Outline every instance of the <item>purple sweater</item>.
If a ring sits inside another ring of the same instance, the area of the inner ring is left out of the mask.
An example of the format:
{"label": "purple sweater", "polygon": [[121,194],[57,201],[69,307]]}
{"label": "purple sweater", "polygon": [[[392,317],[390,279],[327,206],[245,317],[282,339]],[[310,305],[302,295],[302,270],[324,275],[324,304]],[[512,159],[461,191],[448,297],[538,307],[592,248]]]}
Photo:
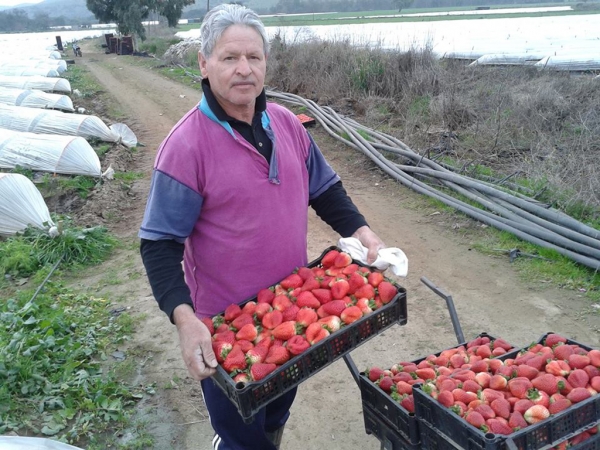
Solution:
{"label": "purple sweater", "polygon": [[277,104],[269,103],[262,119],[263,127],[274,144],[270,164],[226,122],[219,121],[203,99],[200,105],[184,116],[159,148],[147,207],[140,233],[140,238],[152,240],[171,239],[185,243],[184,272],[198,318],[218,314],[231,303],[238,303],[254,295],[261,289],[279,281],[297,267],[307,263],[307,219],[308,203],[340,180],[324,159],[318,148],[294,114]]}

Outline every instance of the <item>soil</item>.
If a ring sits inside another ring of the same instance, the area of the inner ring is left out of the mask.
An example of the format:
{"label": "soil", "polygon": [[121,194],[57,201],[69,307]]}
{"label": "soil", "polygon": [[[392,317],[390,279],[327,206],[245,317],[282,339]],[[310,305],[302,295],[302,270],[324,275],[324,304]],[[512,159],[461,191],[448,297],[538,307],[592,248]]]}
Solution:
{"label": "soil", "polygon": [[[360,371],[371,365],[390,366],[397,361],[415,359],[454,345],[457,341],[444,300],[421,283],[423,275],[453,296],[464,335],[469,339],[484,331],[501,337],[518,346],[526,345],[550,330],[594,346],[600,346],[600,317],[579,291],[554,287],[543,281],[524,280],[506,256],[489,256],[471,249],[472,241],[480,234],[481,225],[459,215],[437,210],[421,196],[391,180],[360,154],[329,137],[319,125],[310,129],[329,162],[341,176],[348,191],[373,228],[389,246],[402,248],[409,258],[409,276],[397,280],[408,292],[408,323],[404,326],[394,326],[350,353]],[[113,160],[115,170],[143,172],[144,177],[130,184],[105,182],[77,214],[80,221],[105,223],[125,243],[113,258],[75,281],[82,288],[95,289],[128,311],[137,321],[136,331],[123,351],[135,361],[135,383],[155,387],[156,393],[139,402],[137,414],[154,438],[156,449],[206,450],[211,448],[212,433],[198,384],[189,377],[180,356],[176,330],[157,307],[146,278],[137,247],[137,232],[143,215],[153,162],[158,145],[182,115],[198,103],[200,95],[198,90],[177,83],[125,56],[105,55],[102,50],[89,42],[83,50],[84,57],[75,62],[86,67],[104,88],[112,106],[121,112],[143,146],[133,153],[121,151]],[[365,433],[359,389],[343,361],[339,360],[302,384],[283,438],[282,448],[288,450],[325,448],[340,449],[380,449],[380,442],[376,438]],[[309,256],[314,259],[327,247],[336,243],[339,237],[313,214],[310,218]],[[104,113],[108,106],[96,105]],[[132,437],[126,432],[122,440]]]}

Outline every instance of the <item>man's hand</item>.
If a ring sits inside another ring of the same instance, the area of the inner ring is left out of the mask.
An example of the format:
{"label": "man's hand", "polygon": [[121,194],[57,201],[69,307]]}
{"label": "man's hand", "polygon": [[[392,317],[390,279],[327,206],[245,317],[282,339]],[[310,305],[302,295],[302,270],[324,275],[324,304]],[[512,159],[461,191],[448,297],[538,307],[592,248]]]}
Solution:
{"label": "man's hand", "polygon": [[217,361],[212,348],[210,331],[195,315],[193,309],[187,304],[181,304],[173,312],[173,318],[178,331],[182,356],[190,374],[193,378],[199,381],[212,376],[216,371]]}
{"label": "man's hand", "polygon": [[368,249],[367,260],[367,264],[373,264],[377,258],[378,251],[386,247],[382,240],[366,225],[357,229],[352,236],[360,241],[362,245]]}

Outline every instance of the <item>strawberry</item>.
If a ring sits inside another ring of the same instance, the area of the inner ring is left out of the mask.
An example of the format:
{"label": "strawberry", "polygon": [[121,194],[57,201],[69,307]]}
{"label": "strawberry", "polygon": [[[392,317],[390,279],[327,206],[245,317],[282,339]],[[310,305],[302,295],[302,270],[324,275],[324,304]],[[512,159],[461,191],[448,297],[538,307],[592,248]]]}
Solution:
{"label": "strawberry", "polygon": [[500,356],[506,354],[506,350],[500,347],[498,347],[493,349],[492,354],[494,356]]}
{"label": "strawberry", "polygon": [[549,347],[553,347],[558,344],[563,344],[567,342],[567,339],[564,337],[554,333],[549,333],[546,337],[545,342],[544,340],[545,345]]}
{"label": "strawberry", "polygon": [[381,299],[381,301],[385,304],[389,303],[396,295],[398,291],[395,286],[391,283],[387,281],[382,281],[377,288],[378,294]]}
{"label": "strawberry", "polygon": [[318,316],[314,309],[310,308],[301,308],[298,312],[296,316],[296,322],[300,325],[305,328],[309,326],[312,323],[318,321]]}
{"label": "strawberry", "polygon": [[477,394],[470,392],[464,391],[463,389],[457,388],[452,391],[455,401],[459,401],[463,403],[468,404],[472,401],[477,399]]}
{"label": "strawberry", "polygon": [[591,393],[585,388],[580,387],[576,388],[573,388],[573,390],[567,394],[567,399],[568,399],[573,403],[578,403],[587,399],[591,397]]}
{"label": "strawberry", "polygon": [[535,404],[528,399],[520,399],[515,403],[513,407],[513,411],[516,411],[522,414],[524,414],[527,410],[533,406]]}
{"label": "strawberry", "polygon": [[500,398],[495,400],[490,403],[491,408],[495,411],[496,416],[501,417],[505,419],[509,419],[511,410],[511,406],[508,400]]}
{"label": "strawberry", "polygon": [[550,395],[554,394],[558,392],[558,381],[556,376],[548,373],[545,373],[533,379],[532,382],[533,387]]}
{"label": "strawberry", "polygon": [[350,275],[353,273],[358,272],[358,270],[360,267],[359,265],[355,263],[352,263],[342,269],[342,273],[349,276]]}
{"label": "strawberry", "polygon": [[311,278],[306,279],[304,283],[301,288],[301,291],[311,291],[314,289],[319,289],[320,287],[320,282],[313,276],[309,277]]}
{"label": "strawberry", "polygon": [[349,289],[348,294],[352,295],[353,294],[360,288],[365,285],[367,281],[365,277],[356,272],[355,272],[350,275],[348,279]]}
{"label": "strawberry", "polygon": [[253,324],[254,322],[253,316],[250,314],[246,313],[242,313],[235,318],[231,323],[231,325],[236,331],[241,329],[244,326],[248,324]]}
{"label": "strawberry", "polygon": [[367,278],[367,282],[372,286],[376,288],[378,287],[378,286],[384,279],[383,275],[379,272],[370,272]]}
{"label": "strawberry", "polygon": [[306,338],[311,345],[314,345],[320,341],[328,337],[330,334],[329,330],[323,328],[321,324],[316,321],[308,326],[305,332]]}
{"label": "strawberry", "polygon": [[252,342],[257,338],[258,334],[258,329],[253,323],[249,323],[240,328],[240,329],[236,334],[236,338],[239,342],[239,340],[246,340]]}
{"label": "strawberry", "polygon": [[265,314],[261,322],[263,327],[268,330],[272,330],[283,322],[283,315],[281,311],[276,309]]}
{"label": "strawberry", "polygon": [[318,309],[321,305],[320,301],[316,298],[312,292],[306,291],[302,291],[296,299],[296,305],[300,308],[306,307],[316,309]]}
{"label": "strawberry", "polygon": [[318,279],[322,279],[325,275],[325,271],[322,267],[316,266],[311,269],[312,272],[314,277]]}
{"label": "strawberry", "polygon": [[508,383],[508,388],[513,396],[522,399],[527,397],[527,391],[533,387],[531,381],[526,378],[520,377],[511,379]]}
{"label": "strawberry", "polygon": [[245,355],[239,347],[234,347],[227,355],[225,359],[222,364],[222,366],[227,372],[231,374],[235,370],[244,370],[247,366]]}
{"label": "strawberry", "polygon": [[298,325],[295,321],[287,321],[282,323],[272,330],[272,334],[275,339],[279,339],[283,341],[286,341],[292,337],[302,332],[302,327]]}
{"label": "strawberry", "polygon": [[478,360],[480,361],[475,361],[471,366],[471,370],[477,374],[480,373],[489,371],[488,370],[488,365],[487,361],[483,360]]}
{"label": "strawberry", "polygon": [[325,274],[334,278],[346,278],[344,274],[343,273],[343,268],[331,267],[327,269],[326,268]]}
{"label": "strawberry", "polygon": [[327,317],[332,315],[340,317],[342,313],[348,306],[344,300],[332,300],[332,301],[322,306],[322,311]]}
{"label": "strawberry", "polygon": [[268,352],[268,347],[264,346],[256,346],[246,352],[246,356],[247,362],[251,365],[258,363],[262,363],[266,357]]}
{"label": "strawberry", "polygon": [[573,437],[570,441],[571,446],[574,447],[578,444],[582,442],[583,442],[591,437],[591,433],[587,430]]}
{"label": "strawberry", "polygon": [[366,371],[367,375],[370,380],[370,381],[374,382],[380,379],[383,375],[383,370],[376,366],[372,367]]}
{"label": "strawberry", "polygon": [[[454,403],[454,398],[451,392],[447,390],[438,393],[437,401],[441,404],[446,407],[451,407]],[[411,386],[406,383],[408,386]]]}
{"label": "strawberry", "polygon": [[330,287],[333,299],[340,299],[344,298],[347,294],[349,289],[349,284],[347,280],[342,278],[338,278],[330,283]]}
{"label": "strawberry", "polygon": [[254,347],[254,343],[248,340],[242,339],[241,340],[237,340],[234,346],[238,346],[245,353]]}
{"label": "strawberry", "polygon": [[572,402],[569,399],[565,398],[561,398],[551,402],[548,408],[550,414],[556,414],[566,409],[571,406]]}
{"label": "strawberry", "polygon": [[296,272],[300,277],[301,279],[305,281],[309,279],[314,278],[316,277],[315,273],[311,268],[305,267],[299,267],[297,271]]}
{"label": "strawberry", "polygon": [[574,352],[573,348],[569,345],[557,345],[553,350],[554,358],[558,360],[568,360],[569,356],[574,353]]}
{"label": "strawberry", "polygon": [[414,399],[413,395],[407,395],[401,400],[400,405],[410,413],[414,413],[415,411],[414,403]]}
{"label": "strawberry", "polygon": [[490,405],[484,404],[478,404],[480,405],[474,407],[473,410],[479,413],[486,420],[497,417],[494,411],[491,407]]}
{"label": "strawberry", "polygon": [[288,351],[284,346],[278,345],[277,346],[273,345],[269,350],[264,362],[268,364],[273,364],[282,365],[290,359],[290,355]]}
{"label": "strawberry", "polygon": [[221,323],[215,330],[215,334],[220,333],[222,333],[228,331],[232,331],[229,329],[229,325],[226,323]]}
{"label": "strawberry", "polygon": [[334,332],[339,330],[341,326],[341,320],[339,317],[335,316],[331,315],[333,316],[328,316],[320,319],[316,322],[319,324],[324,328],[328,330],[330,333],[334,333]]}
{"label": "strawberry", "polygon": [[538,370],[538,371],[542,371],[544,368],[546,364],[546,360],[549,359],[541,355],[536,355],[526,360],[525,364],[526,364]]}
{"label": "strawberry", "polygon": [[201,321],[208,329],[211,335],[212,336],[215,332],[214,324],[211,318],[205,317],[206,318],[202,318]]}
{"label": "strawberry", "polygon": [[523,428],[527,427],[528,425],[527,421],[524,418],[521,412],[517,411],[513,411],[510,415],[508,420],[508,424],[512,429],[516,431]]}
{"label": "strawberry", "polygon": [[330,290],[328,289],[324,289],[320,288],[318,289],[314,289],[311,291],[314,296],[318,299],[321,305],[323,305],[331,301],[332,301],[332,295]]}
{"label": "strawberry", "polygon": [[272,289],[263,289],[258,292],[257,297],[257,303],[264,303],[271,304],[273,299],[274,299],[275,295]]}
{"label": "strawberry", "polygon": [[480,385],[482,389],[490,387],[489,386],[489,385],[491,378],[490,374],[486,372],[480,372],[476,374],[476,376],[475,381]]}
{"label": "strawberry", "polygon": [[476,355],[482,358],[490,358],[492,355],[492,351],[489,345],[482,345],[477,348]]}
{"label": "strawberry", "polygon": [[424,380],[435,380],[436,376],[436,373],[434,369],[430,368],[420,368],[415,371],[415,374],[420,378]]}
{"label": "strawberry", "polygon": [[252,381],[250,375],[247,371],[243,371],[235,375],[233,379],[234,383],[242,383],[244,384],[249,382]]}
{"label": "strawberry", "polygon": [[231,304],[225,309],[224,313],[224,317],[225,321],[230,322],[240,315],[242,312],[240,306],[237,304]]}
{"label": "strawberry", "polygon": [[517,366],[516,371],[517,376],[520,377],[524,377],[530,379],[528,380],[532,380],[537,377],[540,372],[539,371],[539,370],[526,364],[522,364],[522,365]]}
{"label": "strawberry", "polygon": [[575,388],[580,387],[585,388],[590,380],[589,376],[585,370],[580,369],[576,369],[571,372],[567,378],[567,380],[572,387]]}
{"label": "strawberry", "polygon": [[293,304],[291,306],[286,309],[282,312],[283,321],[294,321],[296,320],[297,314],[300,309],[297,305]]}
{"label": "strawberry", "polygon": [[378,383],[380,388],[387,393],[391,393],[393,385],[394,386],[395,385],[392,379],[388,376],[384,376]]}
{"label": "strawberry", "polygon": [[321,260],[321,265],[326,269],[333,266],[337,257],[340,253],[338,250],[331,250],[325,254]]}
{"label": "strawberry", "polygon": [[494,390],[490,388],[487,388],[478,393],[478,398],[487,403],[490,403],[497,399],[504,398],[505,398],[504,393],[500,391]]}
{"label": "strawberry", "polygon": [[373,312],[373,311],[376,307],[375,302],[366,298],[359,298],[356,303],[356,305],[361,311],[363,315],[364,316],[369,314]]}
{"label": "strawberry", "polygon": [[273,340],[272,335],[272,331],[268,329],[263,329],[259,334],[256,339],[255,342],[256,346],[263,346],[267,348],[269,348],[272,344]]}
{"label": "strawberry", "polygon": [[223,362],[228,354],[232,349],[232,344],[228,342],[224,341],[213,341],[212,343],[213,351],[219,363]]}
{"label": "strawberry", "polygon": [[571,368],[567,362],[560,360],[554,360],[546,364],[545,371],[554,375],[559,376],[568,376],[571,370]]}
{"label": "strawberry", "polygon": [[236,341],[235,334],[232,330],[226,330],[226,331],[215,333],[214,337],[213,335],[213,340],[218,341],[222,341],[227,342],[233,345]]}
{"label": "strawberry", "polygon": [[527,410],[523,415],[525,420],[530,424],[534,424],[544,420],[549,417],[550,413],[547,408],[542,405],[534,405]]}
{"label": "strawberry", "polygon": [[255,312],[257,304],[255,301],[247,301],[242,308],[242,313],[244,313],[248,314],[252,316]]}
{"label": "strawberry", "polygon": [[493,341],[493,347],[494,349],[499,348],[501,348],[507,351],[511,350],[513,348],[511,344],[510,344],[505,340],[501,338],[498,338]]}
{"label": "strawberry", "polygon": [[295,356],[300,354],[310,347],[310,343],[303,337],[299,335],[292,336],[287,342],[286,346],[290,354]]}
{"label": "strawberry", "polygon": [[595,390],[598,392],[600,392],[600,376],[595,376],[597,377],[593,377],[590,381],[590,386]]}
{"label": "strawberry", "polygon": [[349,266],[352,262],[352,258],[348,253],[344,252],[340,252],[336,257],[334,261],[334,267],[341,268],[343,268]]}
{"label": "strawberry", "polygon": [[277,369],[277,365],[272,363],[256,363],[251,366],[250,371],[251,376],[254,381],[260,381],[275,370]]}
{"label": "strawberry", "polygon": [[283,295],[277,295],[273,300],[272,305],[273,309],[275,309],[283,312],[284,310],[288,308],[292,305],[292,301],[285,295],[281,294]]}
{"label": "strawberry", "polygon": [[600,376],[600,366],[598,366],[598,368],[592,365],[588,365],[583,369],[587,374],[590,379],[590,380],[595,377]]}
{"label": "strawberry", "polygon": [[568,363],[572,370],[573,369],[582,369],[588,365],[590,364],[590,359],[587,355],[573,354],[571,355],[570,355],[568,359]]}
{"label": "strawberry", "polygon": [[489,432],[500,435],[509,435],[513,433],[513,429],[507,424],[497,419],[489,419],[486,423]]}
{"label": "strawberry", "polygon": [[588,352],[588,356],[590,360],[590,364],[595,367],[600,368],[600,350],[593,349]]}
{"label": "strawberry", "polygon": [[342,321],[346,324],[350,324],[362,318],[363,314],[361,310],[358,306],[351,306],[343,310],[340,316]]}
{"label": "strawberry", "polygon": [[290,274],[279,283],[283,289],[288,290],[302,287],[304,280],[297,274]]}
{"label": "strawberry", "polygon": [[262,321],[262,319],[268,312],[272,311],[272,307],[269,303],[263,302],[265,303],[257,303],[255,311],[255,315],[258,321]]}
{"label": "strawberry", "polygon": [[478,412],[473,410],[467,412],[465,416],[465,420],[471,425],[479,429],[481,429],[481,427],[485,425],[485,420],[482,415]]}

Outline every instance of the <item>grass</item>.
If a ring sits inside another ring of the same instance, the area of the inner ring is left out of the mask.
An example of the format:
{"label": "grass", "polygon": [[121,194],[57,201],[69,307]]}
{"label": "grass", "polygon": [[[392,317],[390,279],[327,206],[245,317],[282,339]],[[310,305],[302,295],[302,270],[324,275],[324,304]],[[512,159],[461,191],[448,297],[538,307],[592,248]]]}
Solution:
{"label": "grass", "polygon": [[73,90],[77,89],[80,93],[81,98],[93,97],[102,92],[102,87],[98,83],[85,69],[80,66],[75,65],[71,65],[68,70],[61,75],[70,82]]}

